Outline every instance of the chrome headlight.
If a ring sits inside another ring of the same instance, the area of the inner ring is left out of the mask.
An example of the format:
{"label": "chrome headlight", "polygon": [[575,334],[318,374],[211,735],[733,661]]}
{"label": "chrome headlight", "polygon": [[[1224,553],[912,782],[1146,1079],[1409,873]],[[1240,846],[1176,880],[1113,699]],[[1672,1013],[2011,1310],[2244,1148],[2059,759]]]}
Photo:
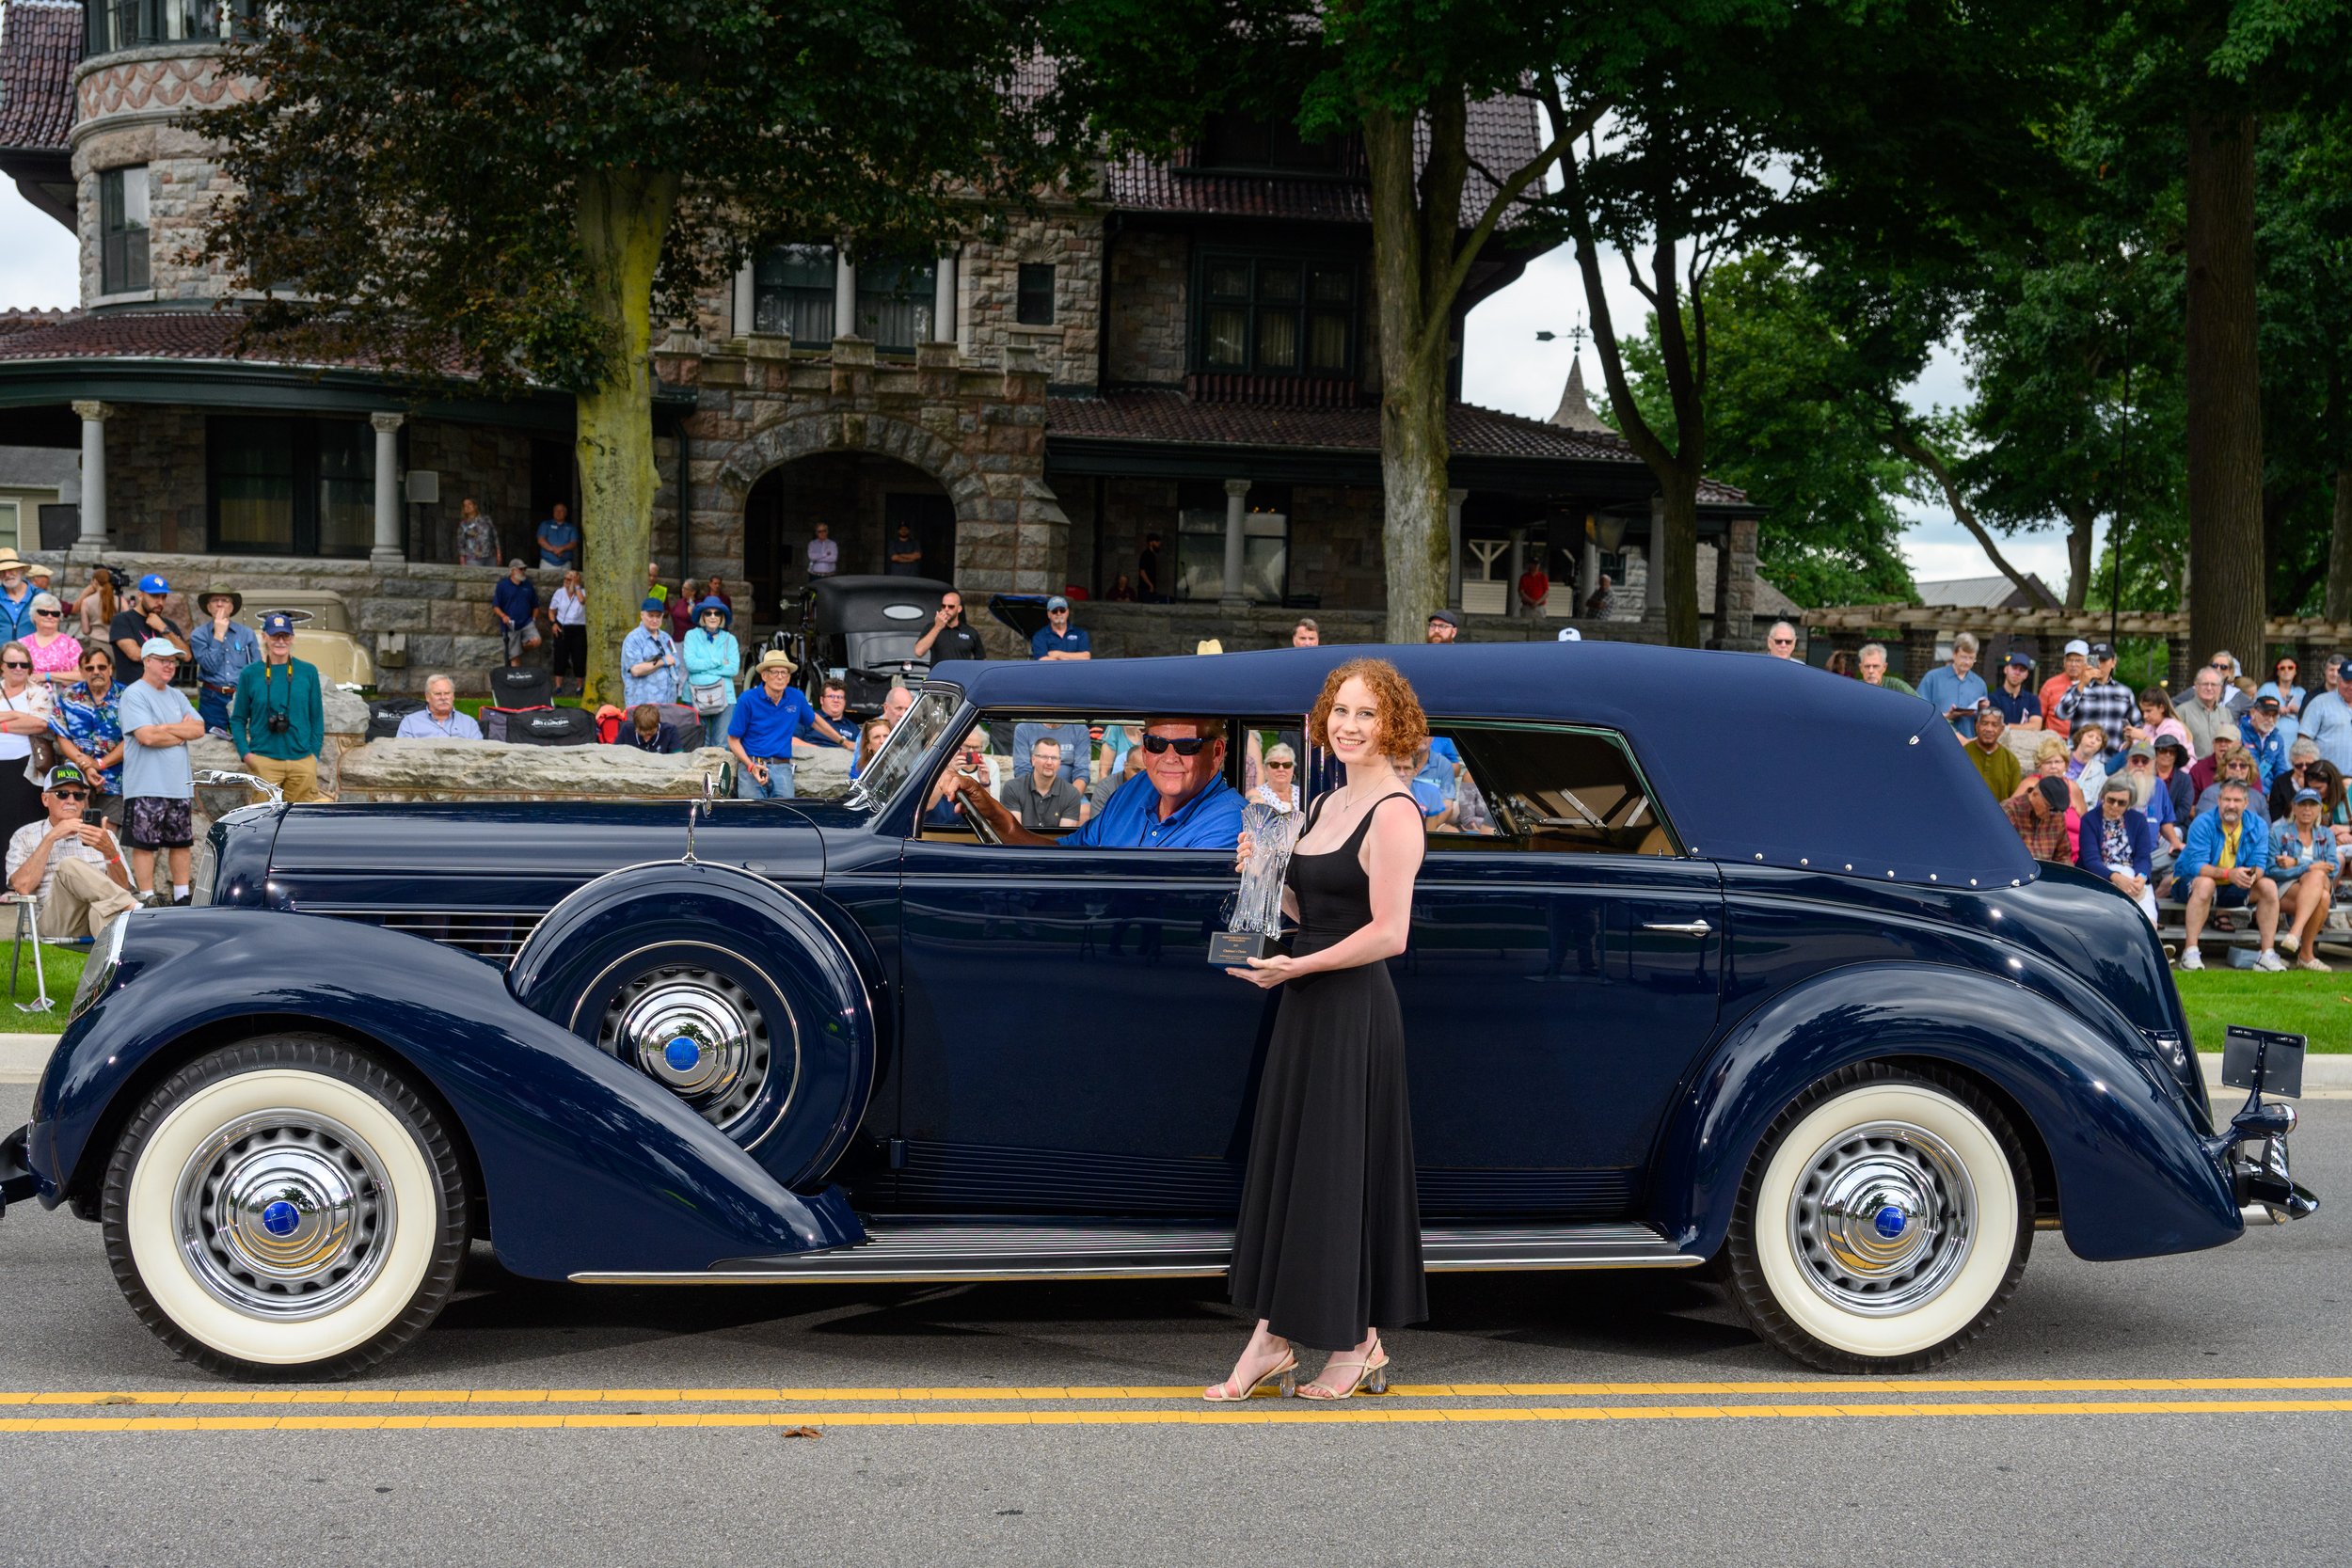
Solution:
{"label": "chrome headlight", "polygon": [[97,940],[86,962],[67,1017],[68,1023],[77,1020],[110,990],[119,972],[128,927],[135,914],[126,913],[112,920]]}

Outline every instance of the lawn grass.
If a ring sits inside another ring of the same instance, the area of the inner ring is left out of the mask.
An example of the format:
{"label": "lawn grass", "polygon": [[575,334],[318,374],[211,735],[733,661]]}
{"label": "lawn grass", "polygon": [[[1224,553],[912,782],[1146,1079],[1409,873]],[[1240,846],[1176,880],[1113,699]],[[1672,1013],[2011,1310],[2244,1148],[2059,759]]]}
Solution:
{"label": "lawn grass", "polygon": [[2312,1053],[2352,1053],[2352,969],[2328,974],[2296,970],[2280,974],[2216,968],[2196,972],[2173,972],[2187,1014],[2193,1042],[2200,1051],[2219,1052],[2227,1024],[2236,1024],[2304,1035]]}
{"label": "lawn grass", "polygon": [[[53,1008],[46,1013],[18,1011],[14,1006],[0,1005],[0,1033],[58,1034],[64,1026],[66,1011],[78,982],[88,948],[64,947],[44,944],[41,948],[41,965]],[[10,1002],[30,1002],[38,996],[31,942],[24,945]]]}

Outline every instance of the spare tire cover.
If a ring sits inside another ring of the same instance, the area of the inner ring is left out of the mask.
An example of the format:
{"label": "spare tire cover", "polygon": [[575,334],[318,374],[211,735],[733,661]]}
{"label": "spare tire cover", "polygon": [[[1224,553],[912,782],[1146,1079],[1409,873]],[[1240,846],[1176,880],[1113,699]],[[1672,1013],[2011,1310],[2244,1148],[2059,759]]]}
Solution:
{"label": "spare tire cover", "polygon": [[[525,1006],[673,1087],[788,1186],[816,1185],[847,1148],[872,1087],[876,1041],[871,1004],[859,967],[837,935],[802,899],[745,871],[693,862],[666,862],[628,867],[598,879],[567,896],[538,926],[510,965],[509,987]],[[740,1022],[744,1038],[721,1045],[710,1038]],[[676,1053],[664,1060],[665,1039],[680,1036]]]}

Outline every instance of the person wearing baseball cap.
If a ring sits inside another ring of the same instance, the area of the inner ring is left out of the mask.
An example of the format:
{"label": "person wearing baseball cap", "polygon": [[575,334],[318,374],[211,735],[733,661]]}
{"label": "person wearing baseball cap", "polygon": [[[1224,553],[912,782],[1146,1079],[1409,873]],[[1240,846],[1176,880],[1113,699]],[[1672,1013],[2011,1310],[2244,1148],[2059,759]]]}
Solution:
{"label": "person wearing baseball cap", "polygon": [[2300,732],[2315,740],[2323,757],[2347,776],[2352,776],[2352,657],[2328,659],[2326,668],[2334,684],[2333,689],[2311,697],[2305,704]]}
{"label": "person wearing baseball cap", "polygon": [[190,651],[184,629],[166,616],[166,596],[169,592],[169,583],[162,575],[150,573],[138,578],[134,589],[109,626],[108,636],[117,652],[117,667],[126,673],[139,670],[144,643],[151,638],[161,637],[172,642],[183,658]]}
{"label": "person wearing baseball cap", "polygon": [[1432,611],[1425,621],[1425,641],[1431,644],[1452,643],[1459,641],[1465,621],[1460,611],[1442,607]]}
{"label": "person wearing baseball cap", "polygon": [[2252,699],[2239,722],[2240,738],[2254,756],[2264,789],[2267,789],[2270,781],[2285,772],[2290,765],[2288,747],[2296,733],[2280,723],[2281,704],[2276,695]]}
{"label": "person wearing baseball cap", "polygon": [[205,724],[183,692],[171,684],[183,650],[167,638],[153,636],[141,646],[141,678],[127,684],[119,702],[123,738],[123,832],[132,853],[132,886],[142,901],[151,896],[155,855],[160,849],[167,854],[174,905],[188,904],[193,837],[193,772],[188,746],[204,735]]}
{"label": "person wearing baseball cap", "polygon": [[18,828],[8,841],[5,864],[9,891],[39,900],[38,930],[41,938],[59,940],[95,939],[113,919],[137,906],[120,845],[105,822],[88,810],[93,788],[80,767],[61,762],[46,774],[40,798],[46,816]]}
{"label": "person wearing baseball cap", "polygon": [[249,771],[278,785],[289,804],[322,800],[317,784],[318,760],[325,737],[322,685],[316,667],[293,656],[294,622],[285,610],[270,610],[261,617],[264,660],[246,666],[239,675],[230,719],[230,738]]}
{"label": "person wearing baseball cap", "polygon": [[640,626],[627,633],[620,651],[624,707],[632,709],[643,704],[674,705],[679,701],[680,657],[676,643],[667,626],[667,606],[663,600],[648,595],[640,602]]}
{"label": "person wearing baseball cap", "polygon": [[2106,642],[2097,642],[2088,647],[2089,676],[2060,698],[2056,713],[2072,726],[2095,723],[2106,736],[2104,754],[2109,771],[2118,770],[2122,749],[2128,743],[2127,729],[2137,716],[2137,704],[2132,689],[2115,678],[2117,651]]}
{"label": "person wearing baseball cap", "polygon": [[2342,870],[2339,849],[2330,828],[2322,821],[2324,797],[2317,788],[2298,788],[2291,799],[2288,816],[2271,825],[2272,876],[2280,887],[2278,948],[2295,958],[2295,968],[2322,971],[2330,967],[2318,959],[2311,945],[2325,925]]}
{"label": "person wearing baseball cap", "polygon": [[750,800],[789,799],[795,795],[793,762],[796,733],[816,717],[804,694],[790,684],[796,666],[784,650],[771,648],[762,654],[754,668],[755,681],[736,703],[727,725],[726,747],[738,763],[737,798]]}
{"label": "person wearing baseball cap", "polygon": [[2056,713],[2059,701],[2071,689],[2088,676],[2090,643],[2079,638],[2065,642],[2058,670],[2042,683],[2038,695],[2045,730],[2064,737],[2071,735],[2071,726]]}
{"label": "person wearing baseball cap", "polygon": [[2038,695],[2029,686],[2034,660],[2022,651],[2013,649],[2004,658],[2000,672],[2000,684],[1989,692],[1987,702],[2001,712],[2009,727],[2037,731],[2042,729],[2042,712]]}
{"label": "person wearing baseball cap", "polygon": [[1032,635],[1030,648],[1032,658],[1041,661],[1090,660],[1090,637],[1086,631],[1072,625],[1070,601],[1064,595],[1055,594],[1049,597],[1046,605],[1048,624]]}

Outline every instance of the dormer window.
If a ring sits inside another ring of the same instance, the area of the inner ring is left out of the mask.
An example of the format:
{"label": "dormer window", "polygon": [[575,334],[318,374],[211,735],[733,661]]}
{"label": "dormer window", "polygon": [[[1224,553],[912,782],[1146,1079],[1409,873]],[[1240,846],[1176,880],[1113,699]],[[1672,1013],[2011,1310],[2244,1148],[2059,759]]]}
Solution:
{"label": "dormer window", "polygon": [[1202,257],[1195,341],[1195,362],[1199,372],[1346,379],[1353,376],[1357,314],[1356,273],[1352,263],[1299,258],[1208,253]]}
{"label": "dormer window", "polygon": [[1350,139],[1338,133],[1311,142],[1302,137],[1294,122],[1230,113],[1210,115],[1190,166],[1221,170],[1336,176],[1353,173]]}

